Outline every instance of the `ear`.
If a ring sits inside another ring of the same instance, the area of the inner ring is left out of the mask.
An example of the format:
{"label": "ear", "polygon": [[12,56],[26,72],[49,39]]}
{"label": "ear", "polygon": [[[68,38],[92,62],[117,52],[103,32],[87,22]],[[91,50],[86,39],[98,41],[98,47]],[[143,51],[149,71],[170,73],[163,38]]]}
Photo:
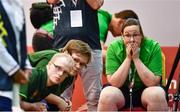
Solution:
{"label": "ear", "polygon": [[125,20],[121,18],[118,18],[118,23],[119,25],[123,25],[123,24]]}

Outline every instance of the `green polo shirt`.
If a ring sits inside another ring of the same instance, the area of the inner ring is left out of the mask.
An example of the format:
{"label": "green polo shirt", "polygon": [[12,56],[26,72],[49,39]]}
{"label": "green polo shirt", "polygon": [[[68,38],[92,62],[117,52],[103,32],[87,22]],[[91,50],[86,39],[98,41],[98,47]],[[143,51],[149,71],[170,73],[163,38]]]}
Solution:
{"label": "green polo shirt", "polygon": [[108,30],[109,24],[111,20],[112,16],[109,12],[99,9],[98,12],[98,16],[99,30],[100,41],[105,42],[106,42]]}
{"label": "green polo shirt", "polygon": [[[146,67],[150,70],[157,76],[162,76],[162,62],[161,49],[159,44],[155,41],[149,38],[144,38],[142,41],[140,51],[140,59]],[[126,49],[123,41],[122,38],[119,38],[110,43],[110,44],[107,50],[106,63],[106,74],[109,75],[113,75],[121,65],[125,59],[126,57]],[[132,74],[133,72],[135,76],[135,87],[139,87],[137,88],[144,86],[144,85],[140,79],[139,76],[135,70],[133,63],[131,65]],[[127,84],[128,80],[127,80],[125,84]]]}
{"label": "green polo shirt", "polygon": [[54,86],[47,87],[47,72],[46,67],[42,67],[44,68],[34,69],[32,71],[32,75],[31,75],[28,83],[20,86],[20,96],[22,96],[24,101],[31,102],[36,102],[40,101],[50,94],[51,93],[55,93],[57,91],[58,87],[58,85],[54,85]]}

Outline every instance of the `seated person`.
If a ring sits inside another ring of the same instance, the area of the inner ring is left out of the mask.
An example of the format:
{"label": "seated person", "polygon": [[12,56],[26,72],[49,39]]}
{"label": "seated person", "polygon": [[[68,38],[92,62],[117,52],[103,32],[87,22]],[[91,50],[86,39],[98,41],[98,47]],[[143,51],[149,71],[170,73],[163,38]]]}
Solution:
{"label": "seated person", "polygon": [[166,94],[164,90],[159,86],[161,82],[162,72],[162,62],[161,49],[159,44],[155,41],[149,38],[144,36],[141,26],[137,19],[128,18],[124,23],[122,27],[122,37],[112,42],[109,46],[107,50],[106,65],[107,81],[108,79],[109,86],[104,87],[100,95],[98,107],[98,111],[116,111],[121,109],[124,107],[133,107],[142,106],[149,111],[167,111],[168,107],[166,99]]}
{"label": "seated person", "polygon": [[[91,49],[89,45],[84,42],[80,40],[75,40],[73,39],[69,41],[64,48],[56,50],[54,49],[50,50],[46,50],[33,53],[28,55],[31,64],[32,66],[37,68],[41,68],[47,65],[50,60],[54,54],[61,52],[65,52],[69,53],[74,60],[75,61],[74,74],[78,74],[78,72],[84,68],[85,68],[87,64],[91,61]],[[74,77],[67,77],[63,83],[63,89],[60,85],[60,90],[56,92],[54,97],[60,96],[64,90],[70,86],[71,87],[73,87],[72,84],[74,80]],[[56,108],[56,106],[51,105],[49,109],[50,110],[64,110],[61,108],[62,109]],[[50,100],[53,98],[48,99],[46,99],[48,103],[49,103],[56,105],[57,103]],[[72,91],[68,91],[71,92],[67,94],[72,94]]]}
{"label": "seated person", "polygon": [[[32,75],[31,75],[28,83],[20,86],[20,96],[21,100],[20,105],[22,109],[27,110],[39,111],[43,111],[47,110],[45,104],[41,102],[40,101],[47,97],[50,93],[55,93],[58,89],[61,84],[69,75],[72,76],[76,75],[71,73],[73,72],[72,71],[74,66],[74,61],[70,55],[66,53],[59,53],[55,54],[46,66],[42,68],[37,68],[32,70]],[[61,102],[61,98],[59,97],[60,98],[55,100],[60,100]],[[61,103],[57,104],[60,105],[60,104]]]}

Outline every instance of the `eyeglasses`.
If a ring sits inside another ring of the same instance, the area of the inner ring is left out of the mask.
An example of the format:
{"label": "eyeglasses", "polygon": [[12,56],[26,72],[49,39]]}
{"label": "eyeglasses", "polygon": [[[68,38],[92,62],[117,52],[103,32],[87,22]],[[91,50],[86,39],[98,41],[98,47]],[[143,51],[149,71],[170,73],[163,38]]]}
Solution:
{"label": "eyeglasses", "polygon": [[55,65],[57,64],[52,63],[56,69],[57,74],[59,71],[64,71],[64,74],[67,75],[68,78],[69,74],[68,72],[63,70],[61,66]]}
{"label": "eyeglasses", "polygon": [[81,63],[78,59],[74,58],[73,58],[76,64],[79,64],[81,68],[87,68],[87,65],[85,63]]}
{"label": "eyeglasses", "polygon": [[63,69],[59,66],[53,63],[52,63],[57,70],[58,71]]}
{"label": "eyeglasses", "polygon": [[141,36],[141,34],[139,33],[135,33],[133,34],[126,34],[122,36],[125,38],[130,39],[132,36],[134,39]]}

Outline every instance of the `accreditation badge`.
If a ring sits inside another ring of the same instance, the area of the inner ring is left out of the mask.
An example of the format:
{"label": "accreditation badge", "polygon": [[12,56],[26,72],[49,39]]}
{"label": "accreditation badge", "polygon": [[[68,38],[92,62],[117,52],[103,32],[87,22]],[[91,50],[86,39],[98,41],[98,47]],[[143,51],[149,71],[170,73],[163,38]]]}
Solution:
{"label": "accreditation badge", "polygon": [[71,10],[70,13],[71,28],[72,27],[82,27],[83,26],[82,21],[82,10]]}

